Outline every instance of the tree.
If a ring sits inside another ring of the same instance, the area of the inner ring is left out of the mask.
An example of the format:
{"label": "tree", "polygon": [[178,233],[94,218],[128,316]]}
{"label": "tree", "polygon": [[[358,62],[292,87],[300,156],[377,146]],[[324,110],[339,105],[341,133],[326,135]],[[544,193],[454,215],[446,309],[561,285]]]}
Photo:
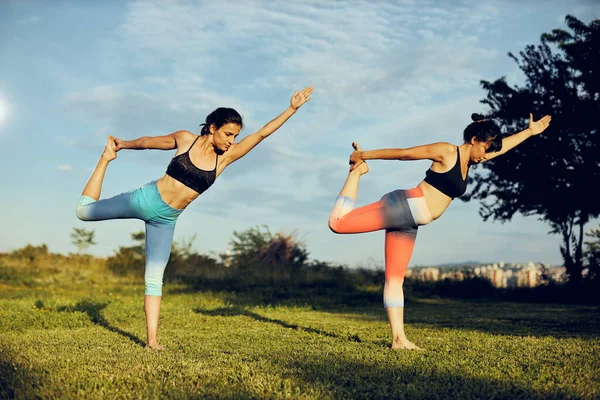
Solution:
{"label": "tree", "polygon": [[[129,234],[134,244],[133,246],[120,246],[113,256],[108,257],[107,265],[109,269],[118,275],[130,275],[139,276],[144,274],[146,257],[145,252],[145,243],[146,237],[145,230]],[[190,275],[193,270],[197,269],[198,265],[207,266],[212,266],[216,265],[216,260],[204,255],[196,254],[192,248],[192,244],[196,237],[194,234],[191,238],[178,241],[173,241],[167,268],[165,270],[164,280],[178,277],[186,274]]]}
{"label": "tree", "polygon": [[467,201],[474,199],[480,200],[480,214],[484,220],[490,218],[509,222],[517,211],[523,215],[537,215],[551,226],[550,233],[562,235],[560,250],[571,282],[578,283],[582,278],[584,225],[600,214],[600,203],[591,193],[591,188],[600,181],[600,140],[598,134],[600,107],[600,20],[594,20],[588,26],[569,14],[565,20],[572,33],[558,29],[541,36],[541,45],[527,45],[518,55],[508,54],[519,66],[527,80],[523,87],[510,87],[504,77],[492,82],[480,81],[488,96],[481,102],[491,107],[487,116],[501,122],[507,134],[526,129],[530,111],[536,119],[546,114],[552,115],[552,125],[543,134],[530,139],[501,157],[484,163],[470,179],[476,183],[473,190],[461,199]]}
{"label": "tree", "polygon": [[82,254],[91,246],[97,244],[94,242],[95,230],[88,230],[81,228],[82,229],[77,228],[73,228],[73,231],[70,236],[72,240],[72,244],[76,246],[80,254]]}
{"label": "tree", "polygon": [[130,234],[132,239],[136,244],[130,247],[120,246],[113,256],[107,257],[107,266],[112,272],[118,275],[143,275],[145,264],[145,234],[144,230],[139,232]]}
{"label": "tree", "polygon": [[267,226],[263,225],[250,228],[241,232],[233,232],[235,238],[230,243],[232,250],[231,260],[235,266],[249,266],[257,263],[261,264],[276,265],[287,265],[296,267],[300,267],[304,265],[308,258],[308,252],[304,243],[299,241],[294,233],[290,234],[280,233],[273,235]]}
{"label": "tree", "polygon": [[600,279],[600,227],[585,234],[592,240],[585,242],[586,248],[585,253],[584,251],[585,262],[588,269],[590,278],[593,279]]}

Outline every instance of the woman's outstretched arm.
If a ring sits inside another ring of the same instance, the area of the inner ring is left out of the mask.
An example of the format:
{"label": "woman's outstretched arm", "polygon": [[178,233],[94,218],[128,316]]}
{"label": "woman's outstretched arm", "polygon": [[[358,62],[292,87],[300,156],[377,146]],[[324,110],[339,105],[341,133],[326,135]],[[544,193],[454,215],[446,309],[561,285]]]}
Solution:
{"label": "woman's outstretched arm", "polygon": [[177,148],[177,144],[184,135],[192,133],[184,130],[180,130],[167,135],[159,136],[145,136],[135,139],[127,141],[116,138],[114,138],[116,146],[116,152],[122,149],[139,150],[151,149],[166,150],[172,150]]}
{"label": "woman's outstretched arm", "polygon": [[290,105],[287,109],[274,119],[269,122],[256,132],[246,137],[238,143],[232,146],[230,150],[227,152],[228,164],[233,162],[247,154],[251,150],[259,143],[278,129],[305,103],[311,100],[310,96],[313,91],[313,87],[309,86],[300,91],[296,90],[290,101]]}
{"label": "woman's outstretched arm", "polygon": [[551,116],[546,115],[537,121],[533,121],[533,116],[530,112],[529,128],[502,139],[502,149],[499,151],[486,154],[485,161],[492,159],[506,153],[513,148],[517,146],[530,137],[542,133],[549,125],[551,120]]}
{"label": "woman's outstretched arm", "polygon": [[350,157],[351,170],[355,168],[366,160],[373,160],[377,159],[384,160],[401,160],[403,161],[428,159],[434,161],[441,162],[447,156],[455,154],[455,146],[446,142],[435,143],[406,148],[394,148],[358,151],[354,151]]}

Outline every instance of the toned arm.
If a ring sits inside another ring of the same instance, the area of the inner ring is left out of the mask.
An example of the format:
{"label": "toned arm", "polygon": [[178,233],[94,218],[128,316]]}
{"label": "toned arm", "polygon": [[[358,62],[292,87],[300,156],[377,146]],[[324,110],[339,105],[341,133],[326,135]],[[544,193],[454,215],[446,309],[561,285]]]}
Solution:
{"label": "toned arm", "polygon": [[531,129],[526,129],[522,131],[502,139],[502,148],[500,151],[496,152],[487,153],[485,157],[485,161],[489,161],[489,160],[497,157],[504,154],[524,141],[528,138],[532,136]]}
{"label": "toned arm", "polygon": [[547,115],[534,122],[533,120],[533,116],[530,112],[529,127],[526,129],[517,133],[502,139],[502,151],[490,153],[486,156],[486,160],[489,160],[504,154],[524,141],[532,136],[538,135],[547,129],[551,121],[551,116]]}
{"label": "toned arm", "polygon": [[296,90],[291,98],[289,107],[276,117],[263,126],[260,130],[250,135],[231,147],[224,161],[227,165],[237,160],[245,155],[263,140],[279,129],[303,104],[311,100],[310,96],[313,92],[313,86],[309,86],[300,91]]}
{"label": "toned arm", "polygon": [[227,162],[229,164],[244,156],[258,144],[282,126],[282,125],[297,111],[290,106],[277,117],[269,122],[258,131],[246,137],[238,143],[232,146],[232,148],[228,151]]}
{"label": "toned arm", "polygon": [[165,150],[171,150],[177,148],[177,143],[186,135],[191,135],[191,133],[184,130],[180,130],[167,135],[159,136],[145,136],[133,140],[127,141],[115,138],[115,142],[117,146],[117,150],[125,149],[138,150],[150,149]]}
{"label": "toned arm", "polygon": [[454,152],[455,146],[449,143],[443,142],[429,144],[406,148],[393,148],[387,149],[369,150],[357,152],[356,157],[363,160],[372,160],[376,159],[391,160],[400,160],[404,161],[411,160],[420,160],[427,159],[439,162],[443,160],[445,156]]}

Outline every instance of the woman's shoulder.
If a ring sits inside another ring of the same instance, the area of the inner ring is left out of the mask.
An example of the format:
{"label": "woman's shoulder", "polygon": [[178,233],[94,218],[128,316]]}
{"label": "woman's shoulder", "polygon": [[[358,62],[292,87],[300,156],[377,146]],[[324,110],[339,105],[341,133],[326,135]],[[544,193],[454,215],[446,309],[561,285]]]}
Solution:
{"label": "woman's shoulder", "polygon": [[435,155],[435,158],[431,158],[434,160],[434,163],[439,163],[445,167],[449,165],[453,165],[455,163],[457,154],[457,146],[451,143],[447,142],[436,142],[428,145],[430,148],[430,152]]}
{"label": "woman's shoulder", "polygon": [[186,130],[178,130],[173,133],[177,138],[186,139],[193,139],[199,136],[191,132]]}
{"label": "woman's shoulder", "polygon": [[457,146],[451,143],[447,142],[435,142],[437,143],[432,143],[432,146],[434,146],[437,153],[443,157],[457,156],[456,155],[458,150]]}
{"label": "woman's shoulder", "polygon": [[189,143],[189,144],[197,138],[200,137],[197,135],[192,133],[192,132],[185,130],[178,130],[173,133],[173,135],[179,146],[180,145],[184,145],[184,146]]}

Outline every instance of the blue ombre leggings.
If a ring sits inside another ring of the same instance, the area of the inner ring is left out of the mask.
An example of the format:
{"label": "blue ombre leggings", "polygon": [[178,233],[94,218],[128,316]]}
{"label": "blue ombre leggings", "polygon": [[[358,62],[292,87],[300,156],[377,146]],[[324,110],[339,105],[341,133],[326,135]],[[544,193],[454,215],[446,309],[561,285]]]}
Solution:
{"label": "blue ombre leggings", "polygon": [[164,271],[170,256],[176,220],[183,210],[173,209],[161,197],[156,185],[156,181],[152,181],[132,191],[120,194],[110,198],[97,201],[87,196],[81,196],[76,209],[76,214],[79,219],[85,221],[97,221],[115,219],[139,219],[145,221],[146,240],[145,247],[146,262],[145,273],[145,295],[161,296]]}

